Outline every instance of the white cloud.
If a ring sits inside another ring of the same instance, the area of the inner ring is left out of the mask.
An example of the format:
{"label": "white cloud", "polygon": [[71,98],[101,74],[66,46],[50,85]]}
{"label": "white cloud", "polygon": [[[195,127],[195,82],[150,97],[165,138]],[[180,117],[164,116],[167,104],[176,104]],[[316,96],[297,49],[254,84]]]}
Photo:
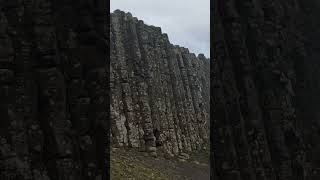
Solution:
{"label": "white cloud", "polygon": [[132,15],[142,20],[147,24],[161,27],[163,33],[167,33],[171,42],[171,43],[189,48],[190,52],[197,54],[202,53],[206,55],[206,57],[210,57],[210,0],[111,0],[111,12],[117,9],[119,9],[123,11],[132,13]]}

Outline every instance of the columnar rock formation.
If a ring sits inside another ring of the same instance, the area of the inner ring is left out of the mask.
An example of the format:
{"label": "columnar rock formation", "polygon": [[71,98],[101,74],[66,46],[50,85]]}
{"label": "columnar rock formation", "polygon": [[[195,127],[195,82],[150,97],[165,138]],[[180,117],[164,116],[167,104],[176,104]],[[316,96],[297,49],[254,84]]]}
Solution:
{"label": "columnar rock formation", "polygon": [[319,54],[315,49],[319,43],[320,27],[315,15],[319,12],[319,3],[313,0],[244,0],[240,1],[232,0],[215,0],[213,6],[213,52],[214,58],[211,64],[211,79],[212,139],[212,169],[215,180],[320,180],[319,147],[320,134],[319,103]]}
{"label": "columnar rock formation", "polygon": [[111,144],[118,146],[126,146],[139,148],[144,151],[153,152],[158,148],[160,148],[170,155],[176,155],[182,152],[189,152],[198,150],[208,144],[209,130],[209,60],[202,55],[196,56],[188,51],[188,49],[170,44],[167,35],[162,33],[160,27],[148,26],[142,21],[134,17],[129,13],[125,13],[117,9],[111,16],[111,28],[110,33],[111,43],[110,47],[111,63],[110,83],[111,89]]}
{"label": "columnar rock formation", "polygon": [[108,139],[107,135],[108,129],[107,125],[108,115],[107,82],[108,82],[106,69],[108,60],[107,53],[107,35],[106,31],[107,9],[107,1],[68,1],[36,0],[32,1],[12,0],[0,1],[0,155],[0,180],[73,180],[106,179],[106,169],[104,165],[106,144]]}

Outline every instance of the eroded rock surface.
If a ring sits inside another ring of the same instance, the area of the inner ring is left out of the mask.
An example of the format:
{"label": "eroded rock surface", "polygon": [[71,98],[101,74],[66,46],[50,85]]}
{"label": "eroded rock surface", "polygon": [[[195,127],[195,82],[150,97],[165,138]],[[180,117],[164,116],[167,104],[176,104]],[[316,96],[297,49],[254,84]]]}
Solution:
{"label": "eroded rock surface", "polygon": [[116,10],[111,16],[111,28],[110,33],[111,72],[110,76],[111,90],[111,143],[117,146],[125,146],[139,148],[143,151],[154,152],[160,148],[169,155],[177,155],[184,152],[190,152],[199,150],[209,143],[209,60],[202,55],[197,56],[189,52],[186,48],[175,46],[170,43],[167,35],[162,33],[160,28],[144,24],[144,22],[132,16],[131,14]]}
{"label": "eroded rock surface", "polygon": [[212,171],[214,180],[320,180],[319,147],[320,138],[319,129],[319,52],[317,48],[319,47],[320,28],[318,20],[320,3],[313,0],[246,0],[241,1],[231,0],[215,0],[213,6],[213,34],[212,39],[214,59],[211,64],[211,75],[212,143]]}
{"label": "eroded rock surface", "polygon": [[106,179],[107,168],[104,166],[106,159],[107,135],[108,130],[107,123],[108,117],[107,90],[108,58],[107,54],[108,44],[106,28],[107,20],[107,1],[75,1],[67,0],[63,1],[43,0],[15,0],[11,1],[1,0],[0,5],[0,139],[0,180],[99,180]]}

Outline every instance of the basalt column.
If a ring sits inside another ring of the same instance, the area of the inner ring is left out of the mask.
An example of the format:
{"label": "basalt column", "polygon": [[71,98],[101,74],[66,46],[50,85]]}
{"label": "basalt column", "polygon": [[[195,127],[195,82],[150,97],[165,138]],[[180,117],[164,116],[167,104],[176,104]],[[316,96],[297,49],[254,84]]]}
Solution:
{"label": "basalt column", "polygon": [[[216,179],[240,179],[245,180],[249,179],[288,180],[311,180],[319,178],[317,158],[318,146],[319,135],[316,115],[318,111],[315,105],[319,103],[317,99],[319,93],[315,90],[318,83],[311,78],[317,73],[317,64],[314,60],[318,55],[312,51],[316,46],[316,41],[310,37],[317,37],[318,27],[313,18],[318,4],[312,1],[301,1],[249,0],[241,1],[231,0],[221,1],[217,0],[214,4],[213,54],[211,92],[212,98],[211,105],[213,121],[211,121],[213,139],[212,158],[215,165],[212,170]],[[311,26],[316,29],[312,36],[303,34]],[[305,25],[306,21],[313,25]]]}
{"label": "basalt column", "polygon": [[48,0],[37,0],[33,1],[0,1],[0,38],[1,106],[0,180],[19,179],[41,179],[45,180],[54,179],[66,180],[77,179],[105,179],[107,173],[105,165],[108,134],[108,87],[107,26],[107,1],[65,1],[61,2]]}
{"label": "basalt column", "polygon": [[160,150],[171,156],[178,155],[179,153],[196,151],[205,148],[209,142],[209,60],[202,55],[197,56],[189,52],[188,49],[173,45],[170,43],[167,35],[162,33],[160,28],[144,24],[144,22],[132,16],[131,14],[116,10],[111,16],[111,89],[112,101],[111,106],[112,124],[111,128],[112,144],[119,146],[126,146],[138,148],[144,151],[153,152]]}

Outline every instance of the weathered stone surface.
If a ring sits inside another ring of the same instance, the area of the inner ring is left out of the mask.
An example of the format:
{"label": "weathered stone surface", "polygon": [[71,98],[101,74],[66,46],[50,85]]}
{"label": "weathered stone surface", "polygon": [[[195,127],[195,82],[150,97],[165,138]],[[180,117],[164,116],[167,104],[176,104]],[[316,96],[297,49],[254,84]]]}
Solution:
{"label": "weathered stone surface", "polygon": [[143,151],[153,152],[160,150],[170,156],[174,155],[178,156],[181,153],[199,150],[209,143],[209,60],[202,55],[198,57],[194,54],[190,53],[188,49],[172,45],[169,41],[167,35],[162,33],[160,28],[147,25],[130,14],[117,10],[111,14],[110,46],[111,58],[110,76],[111,98],[111,135],[112,144],[119,146],[126,146],[139,148]]}
{"label": "weathered stone surface", "polygon": [[16,0],[12,1],[0,1],[0,120],[0,180],[7,180],[73,180],[106,179],[107,169],[105,165],[107,158],[106,150],[108,137],[108,95],[108,72],[107,68],[109,59],[107,55],[108,43],[107,34],[107,10],[106,1],[63,1],[41,0],[27,1]]}
{"label": "weathered stone surface", "polygon": [[319,167],[319,98],[318,80],[319,74],[319,51],[315,50],[319,42],[319,22],[315,20],[319,13],[320,4],[313,0],[294,0],[290,1],[280,0],[246,0],[242,1],[230,0],[215,0],[213,6],[213,35],[212,40],[214,57],[211,66],[211,77],[212,141],[213,163],[212,170],[213,178],[219,180],[315,180],[320,178],[318,171]]}

